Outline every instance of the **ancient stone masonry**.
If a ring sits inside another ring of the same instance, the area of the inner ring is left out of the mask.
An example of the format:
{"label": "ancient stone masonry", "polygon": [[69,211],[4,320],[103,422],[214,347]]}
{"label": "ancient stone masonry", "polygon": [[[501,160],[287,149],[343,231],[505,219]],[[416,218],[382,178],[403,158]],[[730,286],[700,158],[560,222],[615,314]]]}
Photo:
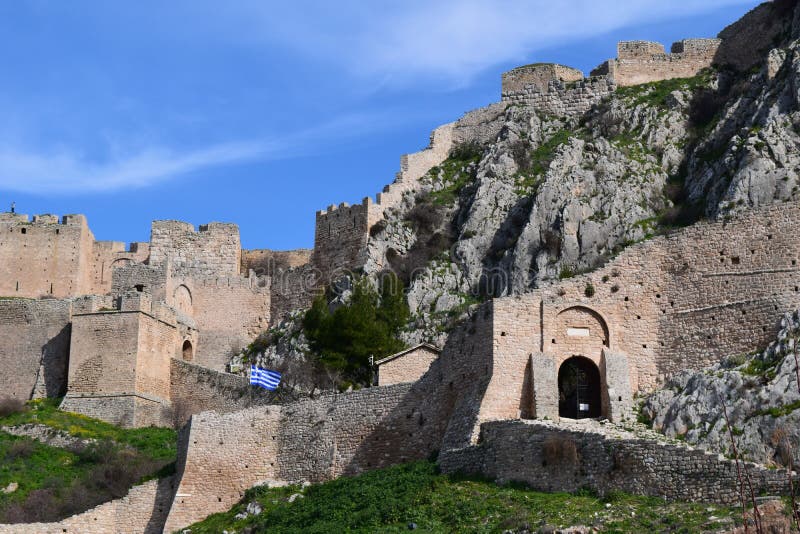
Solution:
{"label": "ancient stone masonry", "polygon": [[378,378],[377,382],[379,386],[411,382],[416,382],[427,372],[431,365],[438,357],[441,351],[437,347],[424,343],[405,350],[376,362]]}
{"label": "ancient stone masonry", "polygon": [[[680,444],[659,442],[655,436],[641,437],[610,425],[590,424],[557,425],[530,421],[497,421],[483,424],[481,430],[481,443],[467,450],[447,451],[440,457],[440,466],[445,473],[463,472],[480,474],[501,482],[520,481],[540,491],[575,491],[587,487],[603,496],[614,490],[673,500],[719,503],[733,505],[740,503],[739,484],[736,461]],[[789,493],[787,474],[782,470],[772,470],[753,464],[744,464],[756,494],[780,495]]]}
{"label": "ancient stone masonry", "polygon": [[167,308],[153,309],[149,296],[142,293],[124,297],[119,310],[78,313],[72,317],[72,336],[68,392],[62,404],[62,409],[95,417],[123,426],[147,426],[164,424],[170,400],[170,360],[176,353],[178,332]]}
{"label": "ancient stone masonry", "polygon": [[674,78],[686,78],[695,76],[703,69],[712,65],[722,42],[720,39],[686,39],[673,44],[670,53],[666,53],[662,44],[646,41],[623,41],[618,44],[618,57],[607,61],[591,72],[592,76],[608,76],[619,86],[629,86]]}
{"label": "ancient stone masonry", "polygon": [[154,221],[152,226],[149,263],[155,265],[170,259],[173,269],[177,272],[186,271],[220,275],[236,275],[240,273],[242,255],[238,228],[235,224],[219,223],[211,223],[201,226],[196,233],[193,225],[178,221]]}
{"label": "ancient stone masonry", "polygon": [[61,396],[66,391],[70,335],[70,323],[71,305],[69,301],[52,299],[42,300],[0,298],[0,390],[5,395],[26,400],[32,397]]}

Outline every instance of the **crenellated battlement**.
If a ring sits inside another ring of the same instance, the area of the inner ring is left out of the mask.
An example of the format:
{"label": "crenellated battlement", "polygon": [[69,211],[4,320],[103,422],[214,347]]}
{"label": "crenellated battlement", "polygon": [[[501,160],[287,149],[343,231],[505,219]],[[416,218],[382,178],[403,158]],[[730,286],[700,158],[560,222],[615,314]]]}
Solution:
{"label": "crenellated battlement", "polygon": [[46,225],[59,225],[89,227],[85,216],[81,214],[69,214],[62,217],[52,214],[38,214],[31,217],[25,214],[6,212],[0,212],[0,223],[13,224]]}
{"label": "crenellated battlement", "polygon": [[693,77],[703,69],[711,66],[722,42],[720,39],[695,38],[697,39],[685,39],[672,44],[670,53],[666,53],[664,46],[660,43],[647,41],[623,41],[617,44],[617,58],[608,60],[592,71],[591,75],[608,76],[619,86],[629,86],[675,78]]}

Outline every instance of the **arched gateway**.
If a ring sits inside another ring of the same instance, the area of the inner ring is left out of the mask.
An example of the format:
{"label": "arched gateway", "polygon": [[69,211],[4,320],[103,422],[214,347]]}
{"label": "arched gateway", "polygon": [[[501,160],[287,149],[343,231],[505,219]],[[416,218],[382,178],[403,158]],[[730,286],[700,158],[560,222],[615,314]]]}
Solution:
{"label": "arched gateway", "polygon": [[559,416],[562,417],[575,419],[600,417],[602,412],[601,401],[601,379],[599,369],[590,359],[580,356],[573,356],[562,363],[558,372]]}

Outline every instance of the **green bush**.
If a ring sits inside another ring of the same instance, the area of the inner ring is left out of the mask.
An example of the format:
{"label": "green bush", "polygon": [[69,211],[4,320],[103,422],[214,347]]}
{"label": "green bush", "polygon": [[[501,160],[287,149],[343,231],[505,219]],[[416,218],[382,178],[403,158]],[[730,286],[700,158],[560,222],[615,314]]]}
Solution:
{"label": "green bush", "polygon": [[379,294],[365,277],[355,281],[351,297],[348,303],[330,311],[327,297],[323,295],[316,299],[304,317],[303,324],[312,349],[323,366],[340,372],[345,380],[364,385],[369,384],[373,375],[368,361],[371,355],[376,360],[402,350],[405,344],[397,337],[401,329],[405,326],[410,316],[401,281],[393,273],[383,276]]}

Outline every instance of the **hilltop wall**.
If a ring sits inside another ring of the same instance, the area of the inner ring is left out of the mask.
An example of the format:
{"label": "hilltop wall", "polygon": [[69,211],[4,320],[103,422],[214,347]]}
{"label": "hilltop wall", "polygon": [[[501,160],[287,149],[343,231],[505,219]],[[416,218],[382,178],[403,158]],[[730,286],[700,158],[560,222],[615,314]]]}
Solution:
{"label": "hilltop wall", "polygon": [[34,397],[49,396],[53,398],[64,394],[67,384],[67,372],[70,338],[71,302],[67,300],[0,299],[0,391],[5,395],[24,400]]}
{"label": "hilltop wall", "polygon": [[523,93],[531,86],[540,92],[548,92],[551,81],[558,80],[565,82],[574,82],[582,80],[584,76],[580,70],[562,65],[550,63],[539,63],[515,68],[502,74],[501,81],[501,90],[502,94]]}
{"label": "hilltop wall", "polygon": [[351,206],[345,203],[316,212],[314,251],[312,257],[313,265],[320,271],[321,277],[320,282],[325,285],[344,272],[358,268],[363,265],[366,260],[366,248],[370,225],[370,214],[373,203],[371,197],[365,197],[362,204]]}
{"label": "hilltop wall", "polygon": [[592,77],[569,83],[556,79],[550,81],[547,90],[543,91],[536,85],[529,85],[520,90],[509,91],[502,94],[503,102],[528,106],[540,112],[564,117],[580,115],[586,112],[615,90],[616,86],[612,78],[601,76],[599,77]]}
{"label": "hilltop wall", "polygon": [[610,60],[593,71],[592,75],[607,75],[620,87],[629,86],[675,78],[687,78],[695,76],[703,69],[712,66],[722,42],[720,39],[686,39],[672,44],[670,53],[665,52],[663,44],[646,41],[623,41],[618,44],[618,58]]}

